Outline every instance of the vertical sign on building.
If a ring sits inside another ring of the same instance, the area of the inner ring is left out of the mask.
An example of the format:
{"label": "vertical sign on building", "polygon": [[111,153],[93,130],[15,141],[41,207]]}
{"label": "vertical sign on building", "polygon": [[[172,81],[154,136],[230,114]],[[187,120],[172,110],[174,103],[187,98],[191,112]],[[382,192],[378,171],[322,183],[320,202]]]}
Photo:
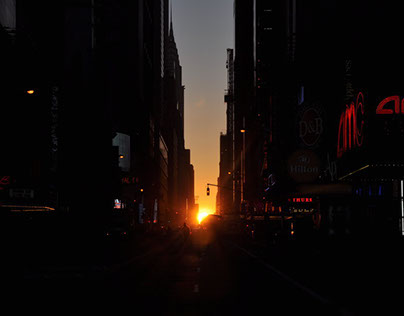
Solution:
{"label": "vertical sign on building", "polygon": [[58,93],[59,89],[57,86],[53,86],[51,90],[51,136],[51,162],[52,160],[51,170],[54,172],[58,171],[57,170],[57,165],[58,143],[58,106],[59,108],[58,99]]}
{"label": "vertical sign on building", "polygon": [[404,180],[402,180],[400,181],[401,185],[400,203],[401,209],[401,233],[404,237]]}

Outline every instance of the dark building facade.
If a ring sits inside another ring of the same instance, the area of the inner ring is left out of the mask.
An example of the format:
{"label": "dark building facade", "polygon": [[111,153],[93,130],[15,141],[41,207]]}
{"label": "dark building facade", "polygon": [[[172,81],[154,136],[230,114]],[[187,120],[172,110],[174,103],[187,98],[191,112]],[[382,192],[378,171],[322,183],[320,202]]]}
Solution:
{"label": "dark building facade", "polygon": [[[17,209],[29,209],[33,206],[41,210],[54,210],[58,202],[58,181],[56,172],[58,167],[58,122],[60,90],[60,77],[56,76],[61,67],[60,55],[56,54],[63,44],[61,39],[57,37],[64,20],[58,20],[60,11],[56,5],[52,7],[56,13],[45,20],[37,20],[25,13],[25,9],[32,10],[32,15],[42,13],[38,8],[22,1],[1,1],[0,16],[1,45],[2,49],[1,63],[4,74],[1,84],[2,105],[4,122],[1,133],[2,154],[1,161],[2,176],[1,199],[12,205],[18,205]],[[53,40],[46,45],[41,45],[46,42],[45,35],[37,30],[43,27],[48,23],[53,24],[53,28],[46,35]]]}
{"label": "dark building facade", "polygon": [[402,158],[393,145],[402,142],[401,89],[401,79],[394,75],[397,69],[402,69],[402,60],[394,50],[385,48],[382,43],[392,43],[400,34],[395,4],[389,2],[380,6],[362,1],[354,4],[331,1],[235,1],[235,89],[234,94],[235,168],[236,198],[240,205],[233,208],[245,218],[259,217],[279,221],[297,236],[305,231],[321,231],[328,235],[364,235],[371,230],[373,234],[401,234],[402,224],[402,193]]}
{"label": "dark building facade", "polygon": [[251,174],[246,171],[248,164],[247,151],[248,141],[246,144],[246,139],[251,133],[242,131],[248,131],[250,117],[254,102],[254,84],[253,80],[254,76],[253,59],[253,23],[251,23],[253,19],[254,13],[253,1],[235,1],[234,7],[235,29],[234,71],[234,154],[235,168],[234,172],[235,190],[235,201],[240,201],[240,203],[235,202],[235,212],[245,213],[246,190],[248,178]]}
{"label": "dark building facade", "polygon": [[184,149],[184,164],[182,176],[183,181],[182,185],[183,195],[183,199],[185,203],[183,210],[185,211],[183,217],[184,221],[194,226],[197,222],[197,218],[198,212],[195,205],[195,197],[194,182],[195,174],[194,167],[191,163],[191,151],[188,149]]}
{"label": "dark building facade", "polygon": [[98,57],[102,74],[98,77],[102,78],[102,100],[109,111],[108,115],[110,122],[113,147],[117,147],[118,153],[113,153],[119,167],[113,174],[111,183],[115,183],[111,190],[115,193],[114,207],[127,209],[135,213],[136,223],[156,223],[163,219],[168,205],[167,145],[161,134],[160,118],[163,107],[163,98],[164,60],[161,56],[165,53],[166,21],[168,17],[168,1],[142,1],[131,4],[126,2],[120,3],[109,1],[96,8],[99,30],[97,40],[99,51]]}
{"label": "dark building facade", "polygon": [[234,177],[235,164],[234,157],[234,83],[234,49],[227,49],[227,60],[226,64],[227,72],[227,88],[225,96],[225,102],[227,106],[226,113],[226,133],[220,135],[220,159],[218,185],[218,203],[217,212],[222,215],[234,215],[234,205],[236,180]]}
{"label": "dark building facade", "polygon": [[231,215],[233,212],[233,195],[232,166],[232,158],[231,135],[225,134],[220,134],[220,163],[219,167],[218,188],[218,199],[217,203],[216,212],[221,215]]}
{"label": "dark building facade", "polygon": [[164,110],[162,120],[162,130],[168,146],[168,167],[169,206],[167,216],[169,222],[173,225],[179,225],[187,220],[189,211],[193,209],[194,201],[188,194],[189,189],[189,179],[193,177],[193,173],[189,168],[193,168],[190,162],[190,151],[185,149],[184,130],[184,94],[185,88],[182,83],[182,69],[174,36],[174,32],[172,22],[170,22],[168,37],[166,43],[164,88],[165,92],[164,99]]}
{"label": "dark building facade", "polygon": [[[3,151],[1,167],[1,208],[12,211],[36,208],[68,214],[74,223],[100,230],[111,220],[111,215],[117,212],[130,214],[130,225],[154,223],[165,225],[169,220],[169,211],[172,207],[169,192],[172,179],[170,153],[174,151],[167,135],[174,126],[163,126],[168,94],[175,94],[182,112],[182,122],[175,126],[180,150],[177,166],[189,183],[193,181],[184,147],[183,120],[184,103],[182,83],[179,91],[165,84],[169,45],[168,0],[138,1],[132,3],[127,1],[91,0],[54,2],[45,0],[34,2],[17,0],[1,2],[0,27],[1,35],[1,66],[8,78],[1,86],[6,124],[2,125],[2,139]],[[183,193],[182,210],[186,209],[185,194],[193,204],[193,192]],[[188,171],[182,171],[185,165]]]}

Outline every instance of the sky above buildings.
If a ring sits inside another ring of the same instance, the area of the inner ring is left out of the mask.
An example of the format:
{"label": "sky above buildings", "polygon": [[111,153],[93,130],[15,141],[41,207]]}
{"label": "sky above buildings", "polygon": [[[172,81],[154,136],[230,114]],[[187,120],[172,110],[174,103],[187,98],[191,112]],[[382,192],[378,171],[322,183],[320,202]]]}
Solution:
{"label": "sky above buildings", "polygon": [[217,179],[219,175],[220,132],[226,133],[226,106],[224,102],[224,92],[227,87],[226,50],[234,47],[234,33],[233,0],[171,0],[173,21],[174,36],[177,44],[185,89],[185,147],[191,150],[191,161],[195,169],[195,194],[201,210],[206,209],[214,211],[216,204],[216,187],[211,187],[211,196],[206,196],[206,183],[217,184]]}

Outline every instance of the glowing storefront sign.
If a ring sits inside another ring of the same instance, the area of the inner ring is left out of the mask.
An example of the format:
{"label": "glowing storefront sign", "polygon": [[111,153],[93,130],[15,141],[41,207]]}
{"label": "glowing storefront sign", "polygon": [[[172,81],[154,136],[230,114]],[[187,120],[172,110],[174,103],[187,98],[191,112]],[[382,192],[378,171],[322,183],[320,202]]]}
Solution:
{"label": "glowing storefront sign", "polygon": [[10,181],[10,176],[0,176],[0,190],[4,190],[5,185],[6,186],[9,186],[11,182]]}
{"label": "glowing storefront sign", "polygon": [[[339,123],[338,135],[337,154],[338,159],[347,151],[353,148],[362,146],[363,142],[364,113],[364,98],[363,93],[359,92],[356,98],[356,104],[352,101],[350,105],[347,105],[345,111],[341,115]],[[360,118],[358,114],[362,114]]]}
{"label": "glowing storefront sign", "polygon": [[9,185],[10,183],[10,176],[0,176],[0,185]]}
{"label": "glowing storefront sign", "polygon": [[114,209],[120,209],[124,208],[124,206],[121,200],[117,199],[115,199],[114,202]]}
{"label": "glowing storefront sign", "polygon": [[313,202],[313,198],[311,197],[295,197],[291,198],[288,198],[288,202],[299,203],[309,203]]}
{"label": "glowing storefront sign", "polygon": [[297,214],[312,214],[316,211],[315,210],[312,197],[291,197],[293,198],[288,198],[288,202],[291,203],[289,207],[289,209],[290,213]]}
{"label": "glowing storefront sign", "polygon": [[130,176],[126,176],[121,178],[121,183],[124,184],[135,184],[139,182],[139,181],[138,177]]}
{"label": "glowing storefront sign", "polygon": [[[376,114],[381,115],[402,114],[404,114],[404,100],[403,98],[400,103],[400,97],[400,96],[396,95],[394,95],[386,98],[381,101],[378,105],[376,109]],[[385,108],[386,105],[391,103],[395,104],[394,105],[393,108]],[[400,105],[401,103],[401,107],[400,109]]]}
{"label": "glowing storefront sign", "polygon": [[317,155],[313,151],[309,150],[297,150],[289,157],[288,162],[288,174],[295,182],[300,183],[309,183],[317,180],[320,173],[320,161]]}
{"label": "glowing storefront sign", "polygon": [[323,132],[323,121],[321,116],[318,110],[313,107],[305,109],[302,115],[299,122],[299,136],[303,143],[307,146],[312,146],[316,145],[321,136]]}

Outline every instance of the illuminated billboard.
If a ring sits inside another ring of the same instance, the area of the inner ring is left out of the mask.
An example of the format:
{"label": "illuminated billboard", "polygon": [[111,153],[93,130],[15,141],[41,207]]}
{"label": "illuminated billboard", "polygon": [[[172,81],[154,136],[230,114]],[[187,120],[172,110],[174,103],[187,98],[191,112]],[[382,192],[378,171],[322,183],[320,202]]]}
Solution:
{"label": "illuminated billboard", "polygon": [[363,143],[364,123],[365,125],[364,116],[364,96],[362,92],[359,92],[356,98],[356,102],[352,101],[350,105],[346,105],[346,108],[343,112],[340,117],[338,130],[337,151],[337,157],[339,158],[347,151],[353,148],[357,147],[361,147]]}

